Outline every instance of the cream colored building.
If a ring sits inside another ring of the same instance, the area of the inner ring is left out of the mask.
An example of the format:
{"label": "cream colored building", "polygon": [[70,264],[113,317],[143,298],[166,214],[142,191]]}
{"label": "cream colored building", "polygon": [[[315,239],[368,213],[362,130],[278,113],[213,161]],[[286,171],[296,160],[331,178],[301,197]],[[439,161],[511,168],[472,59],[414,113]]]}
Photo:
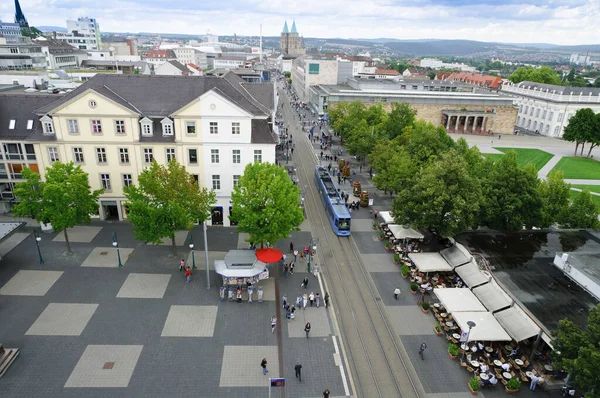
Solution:
{"label": "cream colored building", "polygon": [[334,58],[328,57],[311,56],[303,55],[293,60],[292,65],[291,76],[293,89],[299,97],[300,101],[308,103],[309,91],[309,87],[317,85],[333,85],[338,83],[338,60]]}
{"label": "cream colored building", "polygon": [[211,223],[215,225],[229,225],[231,191],[248,163],[256,161],[275,162],[275,136],[272,130],[271,117],[275,99],[263,94],[274,91],[264,84],[248,84],[232,72],[220,77],[189,77],[98,75],[60,99],[36,110],[40,125],[27,140],[34,144],[39,169],[43,176],[46,167],[56,161],[66,162],[73,161],[88,173],[92,189],[105,188],[99,200],[100,219],[112,218],[121,220],[126,217],[124,186],[137,183],[138,176],[154,159],[162,165],[174,158],[193,174],[201,186],[216,190],[218,203],[214,207]]}

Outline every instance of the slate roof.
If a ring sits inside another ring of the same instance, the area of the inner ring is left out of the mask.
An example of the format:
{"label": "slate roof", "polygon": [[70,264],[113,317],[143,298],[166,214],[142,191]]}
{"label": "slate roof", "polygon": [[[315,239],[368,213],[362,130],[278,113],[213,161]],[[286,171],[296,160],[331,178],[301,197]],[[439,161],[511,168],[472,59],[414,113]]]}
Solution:
{"label": "slate roof", "polygon": [[[0,137],[5,140],[24,140],[32,136],[40,125],[39,117],[35,114],[35,110],[40,107],[44,106],[57,100],[57,95],[50,95],[0,94]],[[15,128],[9,130],[10,120],[15,119]],[[28,119],[33,121],[32,129],[27,129]]]}
{"label": "slate roof", "polygon": [[86,51],[80,50],[72,46],[64,41],[50,38],[45,39],[47,40],[33,40],[32,42],[41,46],[48,47],[48,51],[53,55],[64,54],[87,54]]}
{"label": "slate roof", "polygon": [[51,105],[43,106],[37,110],[40,115],[50,112],[58,106],[67,102],[89,89],[96,91],[138,114],[152,118],[167,117],[210,90],[214,90],[254,116],[270,116],[269,104],[261,104],[259,98],[254,98],[242,85],[245,81],[233,73],[228,73],[221,77],[209,76],[196,76],[192,77],[180,76],[132,75],[98,74]]}
{"label": "slate roof", "polygon": [[558,94],[578,96],[581,94],[588,97],[590,93],[596,96],[600,94],[600,88],[588,87],[569,87],[539,83],[526,81],[522,81],[516,86],[525,88],[529,87],[530,91],[537,87],[537,91],[543,90],[544,91],[549,91],[551,94],[554,90]]}
{"label": "slate roof", "polygon": [[251,123],[251,144],[276,144],[277,140],[275,135],[271,129],[267,120],[265,119],[253,119]]}
{"label": "slate roof", "polygon": [[272,83],[263,82],[265,83],[242,83],[242,86],[258,101],[269,109],[274,109],[274,88]]}
{"label": "slate roof", "polygon": [[190,72],[189,69],[179,62],[175,60],[170,60],[166,62],[168,63],[175,67],[183,73],[188,73]]}

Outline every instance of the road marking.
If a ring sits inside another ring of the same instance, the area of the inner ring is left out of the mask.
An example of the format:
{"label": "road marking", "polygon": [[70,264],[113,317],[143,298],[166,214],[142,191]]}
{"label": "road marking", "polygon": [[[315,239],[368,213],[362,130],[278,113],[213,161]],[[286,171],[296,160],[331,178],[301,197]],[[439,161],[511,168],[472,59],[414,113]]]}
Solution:
{"label": "road marking", "polygon": [[[351,395],[350,394],[347,381],[346,378],[343,367],[340,362],[339,368],[341,373],[345,394],[347,396]],[[332,338],[334,345],[335,352],[339,357],[339,351],[337,343],[336,336],[332,334]]]}

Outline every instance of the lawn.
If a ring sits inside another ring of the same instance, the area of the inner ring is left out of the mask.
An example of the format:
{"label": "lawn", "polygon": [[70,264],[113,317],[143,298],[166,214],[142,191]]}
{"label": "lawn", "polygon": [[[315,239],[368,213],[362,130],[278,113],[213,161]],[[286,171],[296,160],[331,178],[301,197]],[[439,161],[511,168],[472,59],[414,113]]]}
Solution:
{"label": "lawn", "polygon": [[576,184],[572,184],[571,187],[573,188],[577,188],[583,190],[587,190],[591,192],[593,192],[600,193],[600,185],[590,185]]}
{"label": "lawn", "polygon": [[597,161],[590,158],[576,157],[563,157],[556,165],[553,170],[558,170],[563,172],[565,179],[600,179],[600,162]]}
{"label": "lawn", "polygon": [[[596,195],[592,195],[592,198],[596,205],[600,213],[600,196]],[[570,192],[570,196],[573,201],[580,193],[580,192],[572,190]]]}
{"label": "lawn", "polygon": [[[506,153],[510,151],[515,151],[517,155],[517,161],[520,167],[530,164],[534,164],[538,172],[554,155],[541,150],[536,149],[520,148],[493,148],[500,151]],[[502,157],[504,154],[483,154],[486,158],[495,161]]]}

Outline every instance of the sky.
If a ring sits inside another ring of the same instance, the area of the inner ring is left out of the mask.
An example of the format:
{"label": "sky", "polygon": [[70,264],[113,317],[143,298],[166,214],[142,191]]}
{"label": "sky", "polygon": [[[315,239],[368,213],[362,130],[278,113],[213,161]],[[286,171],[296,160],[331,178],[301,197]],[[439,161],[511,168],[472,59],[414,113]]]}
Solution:
{"label": "sky", "polygon": [[[97,18],[101,32],[142,32],[231,35],[258,35],[262,23],[264,36],[279,36],[286,19],[290,28],[295,19],[299,33],[306,37],[339,38],[454,39],[517,43],[547,43],[571,45],[600,43],[600,0],[317,0],[223,0],[217,1],[193,0],[20,0],[21,6],[31,26],[66,26],[66,20],[84,16]],[[14,18],[14,0],[5,0],[0,3],[0,19],[11,23]]]}

